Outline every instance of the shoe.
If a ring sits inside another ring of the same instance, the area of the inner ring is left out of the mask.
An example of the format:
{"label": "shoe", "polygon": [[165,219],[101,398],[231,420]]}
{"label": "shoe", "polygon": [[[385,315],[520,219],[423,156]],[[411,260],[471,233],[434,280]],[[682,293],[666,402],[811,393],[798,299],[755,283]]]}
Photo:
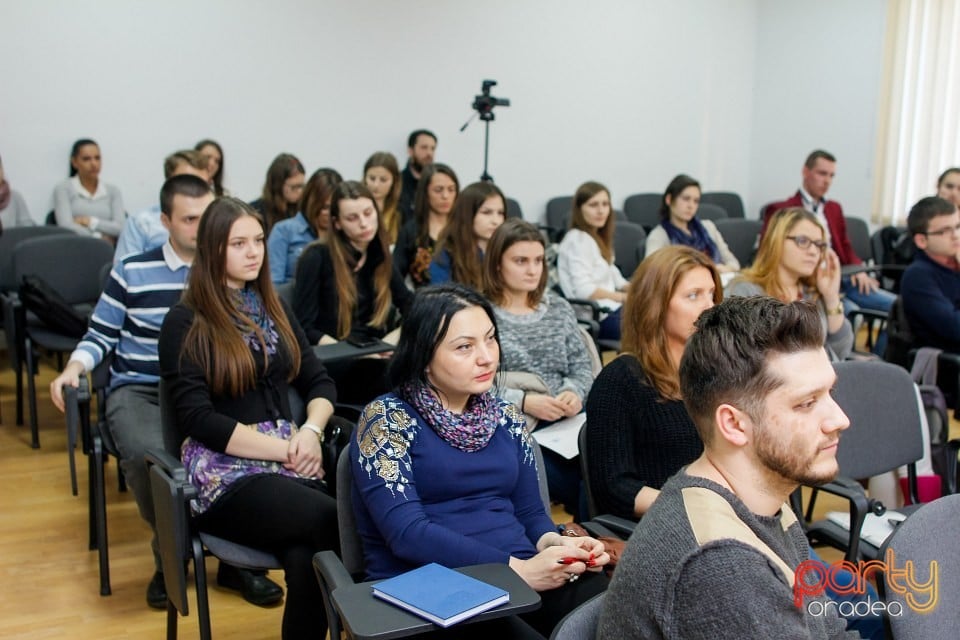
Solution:
{"label": "shoe", "polygon": [[240,591],[243,598],[252,604],[259,606],[267,606],[275,604],[281,601],[283,597],[283,589],[278,585],[265,576],[264,572],[256,572],[240,568],[220,562],[217,575],[217,584],[225,588]]}
{"label": "shoe", "polygon": [[164,576],[162,572],[156,571],[148,585],[146,592],[146,599],[148,606],[152,608],[166,610],[168,599],[164,580]]}

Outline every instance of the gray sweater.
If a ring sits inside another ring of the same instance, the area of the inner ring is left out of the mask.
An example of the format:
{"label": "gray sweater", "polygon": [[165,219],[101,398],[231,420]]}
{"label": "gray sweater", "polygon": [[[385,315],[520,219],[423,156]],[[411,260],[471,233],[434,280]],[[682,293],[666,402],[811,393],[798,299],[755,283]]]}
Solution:
{"label": "gray sweater", "polygon": [[[565,390],[573,391],[584,402],[593,382],[592,364],[572,309],[567,301],[552,292],[547,292],[540,304],[532,313],[518,315],[494,306],[501,346],[501,358],[504,371],[519,371],[540,375],[553,396]],[[500,389],[500,397],[519,406],[523,395],[522,389]]]}
{"label": "gray sweater", "polygon": [[7,207],[0,211],[0,224],[2,224],[2,228],[11,228],[19,226],[35,226],[35,222],[31,216],[24,200],[21,194],[15,190],[11,190],[11,196]]}
{"label": "gray sweater", "polygon": [[[834,333],[828,333],[828,321],[822,298],[817,297],[816,303],[826,335],[826,341],[825,345],[830,353],[832,360],[842,360],[851,354],[854,344],[854,335],[850,321],[845,318],[841,329]],[[725,289],[725,297],[736,296],[744,297],[761,296],[768,295],[758,284],[739,278],[730,283]],[[804,292],[804,300],[812,300],[813,296],[811,292]]]}
{"label": "gray sweater", "polygon": [[[70,229],[81,235],[91,235],[98,234],[116,237],[121,233],[126,216],[121,194],[118,188],[100,181],[96,192],[92,197],[83,188],[75,176],[63,181],[56,186],[54,192],[54,211],[57,225]],[[90,216],[92,225],[90,228],[77,224],[74,220],[74,216]]]}
{"label": "gray sweater", "polygon": [[[792,570],[809,557],[806,539],[796,518],[755,515],[732,493],[712,481],[680,472],[665,484],[660,496],[639,524],[619,562],[604,600],[597,640],[645,639],[708,640],[764,638],[807,639],[860,638],[858,633],[845,631],[845,623],[832,607],[824,616],[809,615],[808,610],[819,611],[818,606],[808,607],[808,598],[801,609],[794,605],[792,583],[780,565]],[[776,563],[757,548],[733,537],[748,537],[752,533],[781,560]]]}

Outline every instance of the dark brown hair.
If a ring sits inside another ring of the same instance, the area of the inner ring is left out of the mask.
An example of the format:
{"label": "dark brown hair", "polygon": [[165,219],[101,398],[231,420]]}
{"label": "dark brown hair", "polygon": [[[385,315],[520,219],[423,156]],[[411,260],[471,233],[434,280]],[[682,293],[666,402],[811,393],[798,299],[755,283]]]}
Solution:
{"label": "dark brown hair", "polygon": [[[519,218],[507,218],[494,233],[487,245],[487,250],[484,255],[483,274],[483,293],[496,305],[501,306],[505,303],[504,284],[501,271],[503,256],[510,247],[519,242],[538,242],[546,250],[545,238],[535,226]],[[535,290],[527,293],[527,305],[534,309],[541,301],[547,284],[548,270],[546,262],[544,262],[539,284]]]}
{"label": "dark brown hair", "polygon": [[766,395],[784,383],[768,371],[767,363],[770,354],[789,354],[810,350],[823,350],[824,329],[818,308],[812,303],[799,301],[788,304],[767,296],[746,297],[733,297],[702,313],[696,324],[697,329],[686,345],[680,365],[680,387],[685,405],[705,445],[709,446],[714,434],[714,415],[719,404],[730,404],[745,412],[756,421],[762,420]]}
{"label": "dark brown hair", "polygon": [[605,186],[597,182],[589,181],[579,186],[574,196],[572,204],[571,228],[578,229],[587,233],[597,242],[602,256],[608,263],[612,263],[614,258],[613,241],[615,218],[611,202],[611,209],[605,225],[598,230],[587,223],[582,212],[582,206],[588,201],[599,193],[604,192],[610,199],[610,192]]}
{"label": "dark brown hair", "polygon": [[283,196],[283,186],[287,179],[296,174],[305,174],[305,170],[301,162],[293,154],[281,153],[273,160],[268,169],[261,196],[264,214],[265,231],[269,233],[272,225],[281,220],[291,217],[297,211],[292,211],[290,205]]}
{"label": "dark brown hair", "polygon": [[[205,373],[207,382],[214,394],[239,396],[256,386],[257,369],[252,351],[244,340],[242,332],[252,332],[258,339],[264,369],[270,364],[262,329],[237,309],[226,283],[226,254],[230,232],[234,223],[243,216],[250,216],[263,225],[260,215],[247,204],[235,198],[223,196],[209,205],[201,218],[194,261],[182,301],[196,313],[185,340],[182,354],[197,363]],[[293,379],[299,371],[300,349],[292,328],[271,281],[267,254],[264,249],[263,263],[257,278],[247,285],[260,295],[265,311],[273,321],[280,338],[278,351],[282,350],[290,361],[289,380]]]}
{"label": "dark brown hair", "polygon": [[506,200],[499,188],[489,182],[478,182],[467,186],[457,197],[451,211],[449,221],[438,239],[437,248],[434,254],[434,260],[440,258],[445,250],[450,261],[451,279],[479,290],[483,288],[482,263],[478,251],[477,239],[473,229],[474,218],[482,205],[488,198],[499,197],[503,205],[505,214]]}

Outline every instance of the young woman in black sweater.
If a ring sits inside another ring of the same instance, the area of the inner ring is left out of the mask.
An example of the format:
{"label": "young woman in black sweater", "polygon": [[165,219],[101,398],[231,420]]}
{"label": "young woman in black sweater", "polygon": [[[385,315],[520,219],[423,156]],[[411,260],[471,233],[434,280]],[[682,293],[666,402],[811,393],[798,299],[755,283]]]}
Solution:
{"label": "young woman in black sweater", "polygon": [[[374,199],[368,188],[355,180],[339,183],[334,190],[330,206],[331,227],[326,242],[317,242],[305,249],[298,262],[293,304],[296,315],[312,344],[332,344],[345,339],[379,339],[398,325],[395,310],[403,314],[414,295],[405,287],[401,277],[394,268],[386,237]],[[358,358],[331,364],[329,371],[337,382],[341,401],[362,404],[388,390],[384,379],[385,361],[381,358]]]}
{"label": "young woman in black sweater", "polygon": [[[324,490],[320,437],[336,402],[336,389],[296,321],[275,294],[269,275],[264,244],[264,229],[259,214],[239,199],[224,197],[209,205],[199,224],[197,252],[182,301],[170,310],[162,327],[159,342],[160,372],[173,400],[182,443],[181,456],[189,478],[200,492],[192,507],[201,529],[227,539],[276,554],[283,564],[288,589],[282,625],[283,640],[322,637],[327,627],[311,560],[316,551],[339,548],[335,500]],[[295,425],[287,393],[292,385],[306,403],[307,419],[302,425]]]}

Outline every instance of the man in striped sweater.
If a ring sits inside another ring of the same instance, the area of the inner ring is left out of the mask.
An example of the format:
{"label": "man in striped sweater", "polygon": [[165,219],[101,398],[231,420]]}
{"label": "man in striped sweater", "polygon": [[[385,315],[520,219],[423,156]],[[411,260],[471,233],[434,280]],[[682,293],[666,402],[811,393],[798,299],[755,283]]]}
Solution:
{"label": "man in striped sweater", "polygon": [[[156,571],[147,589],[147,602],[153,608],[166,609],[166,596],[156,536],[151,491],[143,454],[150,448],[163,449],[158,392],[159,364],[157,347],[160,328],[169,309],[180,300],[196,250],[199,220],[214,198],[206,181],[194,175],[177,175],[167,180],[160,191],[161,221],[169,232],[169,240],[159,247],[127,257],[115,265],[92,315],[87,332],[71,356],[63,371],[50,385],[51,399],[60,410],[64,410],[63,385],[78,386],[79,376],[92,370],[111,354],[110,383],[106,406],[107,430],[103,435],[111,440],[120,455],[120,466],[136,500],[141,515],[154,531],[152,545]],[[243,572],[221,564],[218,580],[244,592],[244,597],[256,604],[273,604],[282,597],[282,589],[264,576]]]}

